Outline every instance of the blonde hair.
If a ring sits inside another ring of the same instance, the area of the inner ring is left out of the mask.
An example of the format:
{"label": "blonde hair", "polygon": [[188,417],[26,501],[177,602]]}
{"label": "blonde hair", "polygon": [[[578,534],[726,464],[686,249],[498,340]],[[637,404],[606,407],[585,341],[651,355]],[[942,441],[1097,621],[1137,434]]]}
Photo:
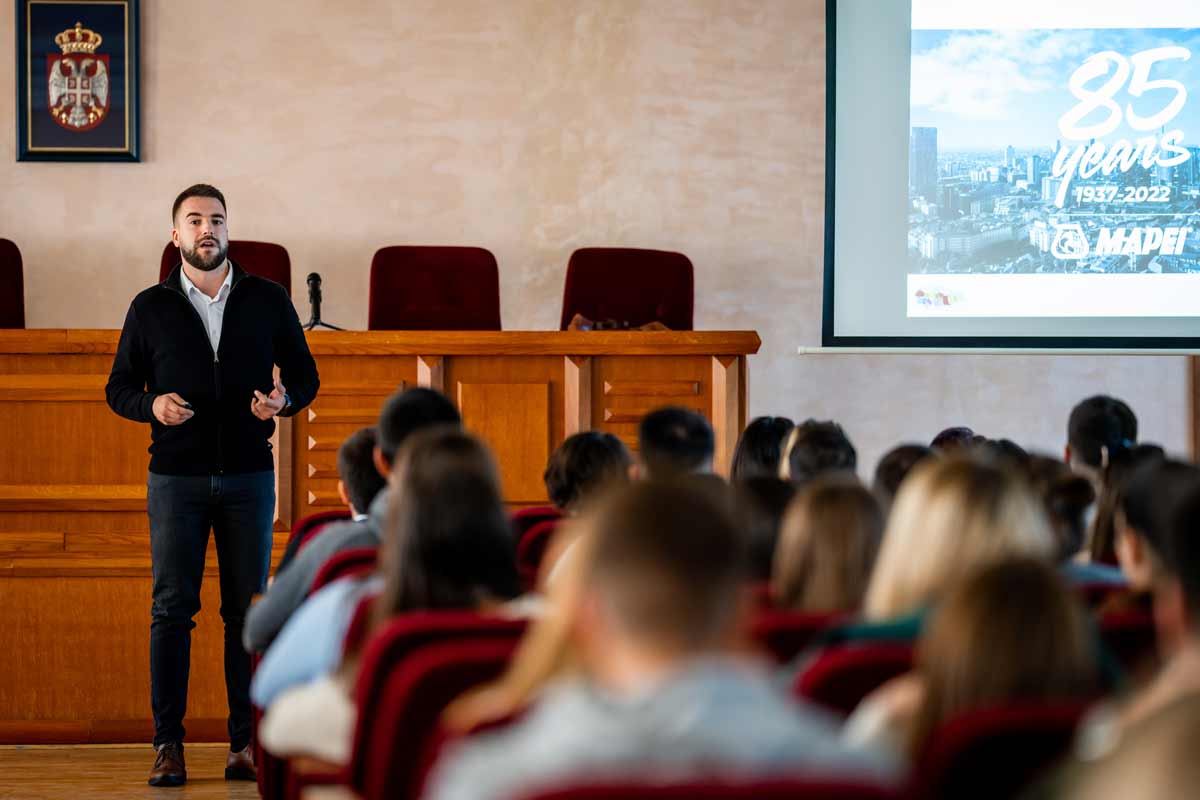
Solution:
{"label": "blonde hair", "polygon": [[954,579],[973,567],[1019,554],[1049,560],[1054,552],[1054,536],[1044,509],[1020,476],[1000,466],[965,457],[951,458],[920,464],[902,485],[890,514],[879,555],[864,601],[865,616],[884,620],[912,612],[936,601]]}
{"label": "blonde hair", "polygon": [[802,611],[827,611],[856,609],[860,606],[879,547],[883,526],[883,516],[876,498],[853,476],[842,474],[817,478],[803,489],[791,503],[784,517],[773,563],[771,587],[775,602],[779,607]]}

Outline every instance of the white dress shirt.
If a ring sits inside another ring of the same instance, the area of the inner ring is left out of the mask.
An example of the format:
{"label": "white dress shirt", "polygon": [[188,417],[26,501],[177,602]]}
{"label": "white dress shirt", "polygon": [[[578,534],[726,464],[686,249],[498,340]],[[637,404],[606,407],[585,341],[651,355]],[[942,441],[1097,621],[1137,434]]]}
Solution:
{"label": "white dress shirt", "polygon": [[215,297],[211,298],[195,286],[187,276],[186,271],[181,268],[180,273],[181,283],[186,296],[203,321],[215,356],[220,342],[225,306],[232,286],[232,268],[227,259],[223,267],[227,270],[225,278]]}

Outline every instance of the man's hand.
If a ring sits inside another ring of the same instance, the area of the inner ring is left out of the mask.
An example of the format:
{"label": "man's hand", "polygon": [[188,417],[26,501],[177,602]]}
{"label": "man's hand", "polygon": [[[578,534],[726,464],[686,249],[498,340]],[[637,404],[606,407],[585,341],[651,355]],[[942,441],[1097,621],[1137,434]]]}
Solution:
{"label": "man's hand", "polygon": [[155,417],[163,424],[169,426],[179,425],[191,418],[195,412],[185,407],[186,401],[176,393],[167,393],[156,397],[153,402],[152,410]]}
{"label": "man's hand", "polygon": [[251,402],[251,412],[261,420],[269,420],[281,411],[285,404],[285,389],[277,377],[274,383],[274,387],[270,395],[264,395],[261,391],[254,390],[254,397]]}

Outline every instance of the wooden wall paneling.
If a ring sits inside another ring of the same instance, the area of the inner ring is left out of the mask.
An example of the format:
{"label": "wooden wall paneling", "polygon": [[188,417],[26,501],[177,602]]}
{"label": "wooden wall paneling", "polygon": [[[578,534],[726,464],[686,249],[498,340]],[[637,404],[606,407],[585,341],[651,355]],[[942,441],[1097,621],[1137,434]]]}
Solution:
{"label": "wooden wall paneling", "polygon": [[592,404],[592,356],[565,356],[563,360],[564,378],[564,439],[574,434],[591,430],[593,425]]}
{"label": "wooden wall paneling", "polygon": [[741,414],[739,400],[741,391],[739,358],[735,356],[715,356],[711,358],[712,368],[712,405],[710,419],[714,434],[714,470],[719,474],[728,476],[736,443],[742,428],[739,423]]}
{"label": "wooden wall paneling", "polygon": [[637,430],[640,420],[647,412],[663,406],[674,405],[692,409],[711,419],[711,384],[712,378],[711,357],[657,357],[616,355],[597,358],[593,374],[593,409],[598,409],[595,428],[616,434],[633,452],[637,453]]}
{"label": "wooden wall paneling", "polygon": [[417,363],[417,382],[419,386],[441,392],[445,392],[444,373],[444,359],[440,356],[418,356]]}
{"label": "wooden wall paneling", "polygon": [[504,498],[511,503],[528,503],[544,501],[546,497],[545,487],[540,477],[550,453],[550,386],[546,383],[469,383],[459,381],[456,385],[457,402],[466,428],[487,442],[499,464]]}

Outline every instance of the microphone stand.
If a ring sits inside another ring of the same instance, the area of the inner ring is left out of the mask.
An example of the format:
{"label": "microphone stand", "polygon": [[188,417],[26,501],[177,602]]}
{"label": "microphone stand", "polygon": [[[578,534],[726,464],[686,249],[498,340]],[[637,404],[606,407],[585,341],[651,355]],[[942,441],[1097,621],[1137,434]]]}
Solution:
{"label": "microphone stand", "polygon": [[322,299],[321,284],[322,280],[319,274],[314,272],[309,274],[307,280],[311,310],[311,320],[301,327],[307,331],[320,327],[338,331],[345,329],[325,322],[321,318],[321,305]]}

